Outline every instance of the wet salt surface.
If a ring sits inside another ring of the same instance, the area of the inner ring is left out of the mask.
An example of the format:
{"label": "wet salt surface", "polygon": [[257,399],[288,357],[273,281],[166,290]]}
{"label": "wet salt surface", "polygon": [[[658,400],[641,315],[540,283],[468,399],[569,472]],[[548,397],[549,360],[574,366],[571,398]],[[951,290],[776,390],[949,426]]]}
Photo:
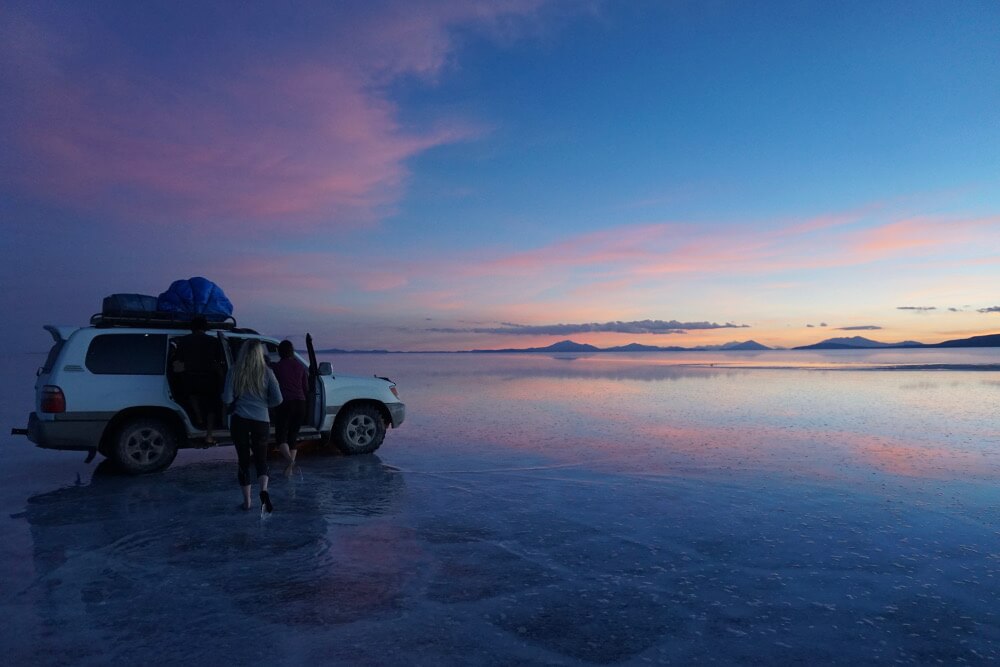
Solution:
{"label": "wet salt surface", "polygon": [[678,367],[665,355],[582,358],[430,355],[332,356],[335,372],[388,374],[399,383],[409,417],[373,457],[344,457],[319,452],[305,458],[296,474],[273,479],[274,516],[240,512],[233,450],[182,451],[169,471],[140,478],[120,477],[74,453],[43,451],[5,433],[26,421],[36,358],[25,355],[4,359],[2,501],[0,610],[6,619],[2,647],[11,664],[104,664],[112,660],[174,664],[188,661],[381,664],[782,663],[982,663],[999,658],[1000,434],[995,417],[1000,381],[987,371],[843,371]]}

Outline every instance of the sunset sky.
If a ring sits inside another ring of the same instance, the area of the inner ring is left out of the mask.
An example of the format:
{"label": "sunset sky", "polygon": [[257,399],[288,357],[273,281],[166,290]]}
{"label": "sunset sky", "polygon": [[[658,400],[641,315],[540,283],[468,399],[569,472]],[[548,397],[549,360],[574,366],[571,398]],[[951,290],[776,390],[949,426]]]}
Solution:
{"label": "sunset sky", "polygon": [[201,275],[218,282],[233,301],[238,322],[281,337],[311,331],[321,347],[436,350],[544,345],[566,338],[602,346],[631,342],[687,346],[753,339],[771,346],[801,345],[840,335],[930,342],[1000,331],[1000,2],[964,2],[492,1],[443,0],[435,2],[5,2],[0,7],[0,278],[8,348],[46,349],[45,323],[83,324],[112,292],[160,293],[175,279]]}

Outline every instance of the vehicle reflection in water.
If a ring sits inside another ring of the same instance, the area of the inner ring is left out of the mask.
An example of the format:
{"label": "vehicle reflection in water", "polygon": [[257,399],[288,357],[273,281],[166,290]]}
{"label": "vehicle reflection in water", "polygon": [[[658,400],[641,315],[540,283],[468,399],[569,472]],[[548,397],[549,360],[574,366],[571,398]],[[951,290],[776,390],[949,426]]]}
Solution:
{"label": "vehicle reflection in water", "polygon": [[[306,471],[271,486],[277,510],[269,517],[240,511],[234,463],[199,463],[173,468],[162,474],[133,477],[117,475],[105,463],[97,468],[90,484],[64,488],[29,498],[23,516],[30,526],[36,577],[21,595],[29,597],[42,622],[41,638],[50,651],[69,662],[98,655],[123,660],[147,661],[154,655],[168,663],[184,657],[186,643],[166,640],[176,633],[230,647],[232,661],[255,659],[261,652],[247,645],[248,627],[310,626],[345,623],[395,612],[409,562],[399,556],[413,550],[399,546],[411,538],[386,518],[398,511],[405,488],[404,476],[371,455],[358,457],[312,456]],[[95,634],[114,638],[115,647],[93,646]]]}

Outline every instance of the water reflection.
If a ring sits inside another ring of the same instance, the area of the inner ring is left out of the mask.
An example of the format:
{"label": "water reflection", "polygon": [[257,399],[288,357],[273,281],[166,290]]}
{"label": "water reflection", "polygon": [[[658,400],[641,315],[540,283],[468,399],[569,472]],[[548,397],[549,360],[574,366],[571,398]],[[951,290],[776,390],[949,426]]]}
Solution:
{"label": "water reflection", "polygon": [[1000,386],[981,373],[907,373],[724,369],[595,359],[500,358],[454,355],[334,356],[338,372],[381,373],[397,379],[408,408],[407,422],[387,438],[379,457],[306,456],[298,474],[274,480],[275,515],[265,520],[239,511],[232,450],[184,451],[164,474],[135,478],[107,474],[104,465],[84,484],[42,493],[30,491],[81,468],[79,458],[21,448],[19,475],[7,474],[25,544],[8,547],[8,564],[30,562],[35,570],[0,600],[7,615],[11,663],[81,664],[130,663],[406,664],[749,663],[764,664],[976,662],[998,657],[1000,630],[996,622],[1000,435],[993,414]]}
{"label": "water reflection", "polygon": [[[233,463],[198,463],[139,478],[118,475],[104,463],[97,468],[90,484],[63,488],[29,498],[23,515],[30,527],[36,576],[21,594],[39,616],[42,640],[68,662],[86,658],[96,633],[115,637],[115,647],[98,647],[105,659],[179,661],[186,647],[168,637],[178,633],[189,641],[221,642],[233,649],[233,661],[258,658],[260,649],[245,645],[247,626],[281,627],[338,624],[395,613],[409,561],[400,558],[409,535],[383,520],[397,512],[405,492],[404,476],[375,457],[310,457],[307,472],[272,486],[277,511],[269,517],[237,511],[238,495]],[[162,655],[165,645],[179,653]]]}
{"label": "water reflection", "polygon": [[378,368],[383,373],[411,367],[419,367],[431,372],[436,368],[445,374],[485,372],[548,372],[547,367],[558,365],[573,372],[589,373],[602,368],[607,372],[628,373],[633,369],[644,374],[652,367],[687,367],[803,369],[846,369],[887,368],[970,369],[981,368],[996,371],[1000,364],[1000,348],[949,348],[895,349],[876,348],[852,350],[829,350],[703,351],[648,353],[559,353],[451,354],[329,355],[325,357],[337,370]]}
{"label": "water reflection", "polygon": [[[592,355],[558,359],[536,355],[440,355],[420,358],[394,357],[392,370],[411,409],[411,419],[391,439],[404,447],[430,441],[447,445],[457,455],[475,449],[540,463],[582,463],[598,470],[635,473],[716,475],[767,474],[806,476],[819,480],[855,484],[874,474],[930,479],[990,479],[1000,475],[1000,437],[991,408],[1000,396],[998,385],[978,372],[831,370],[721,368],[676,365],[677,355]],[[873,360],[926,358],[924,350],[832,355],[836,358]],[[992,359],[994,351],[947,351],[934,357],[950,356],[951,360]],[[340,365],[371,360],[338,356],[332,358]],[[773,353],[747,353],[741,357],[775,357]],[[830,354],[812,353],[803,356],[832,358]]]}

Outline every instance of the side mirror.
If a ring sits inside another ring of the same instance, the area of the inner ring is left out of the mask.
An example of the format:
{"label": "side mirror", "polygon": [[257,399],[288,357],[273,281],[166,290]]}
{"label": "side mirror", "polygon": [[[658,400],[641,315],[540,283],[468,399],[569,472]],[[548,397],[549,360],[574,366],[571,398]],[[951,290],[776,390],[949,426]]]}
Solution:
{"label": "side mirror", "polygon": [[321,376],[333,376],[332,366],[330,362],[321,362],[318,366],[318,374]]}

